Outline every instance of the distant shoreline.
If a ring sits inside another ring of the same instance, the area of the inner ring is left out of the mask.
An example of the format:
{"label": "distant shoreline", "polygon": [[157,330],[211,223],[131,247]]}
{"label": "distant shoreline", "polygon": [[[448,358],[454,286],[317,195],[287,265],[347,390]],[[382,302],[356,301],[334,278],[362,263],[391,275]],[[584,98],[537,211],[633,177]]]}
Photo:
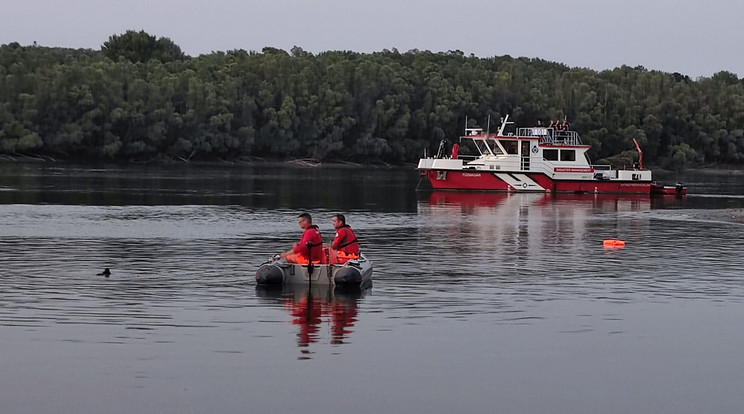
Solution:
{"label": "distant shoreline", "polygon": [[97,168],[102,166],[111,165],[123,166],[130,165],[163,166],[190,166],[199,167],[204,166],[208,167],[212,166],[267,165],[278,166],[282,165],[295,168],[315,168],[326,166],[357,168],[415,168],[416,164],[408,163],[388,163],[378,160],[367,163],[362,163],[336,160],[322,161],[302,158],[296,159],[278,159],[255,157],[230,160],[221,159],[211,160],[200,160],[196,161],[172,159],[166,160],[131,160],[127,161],[115,160],[103,160],[55,159],[51,157],[23,156],[13,156],[1,155],[0,164],[32,164],[36,165],[49,163],[51,165],[84,165]]}
{"label": "distant shoreline", "polygon": [[[126,161],[118,160],[101,160],[57,159],[48,156],[0,155],[0,164],[7,163],[54,163],[98,166],[103,165],[158,165],[167,166],[182,165],[205,166],[230,165],[285,165],[303,168],[315,168],[321,166],[332,166],[356,168],[360,167],[373,168],[416,168],[416,164],[408,163],[388,163],[381,160],[374,160],[366,163],[338,160],[319,161],[314,159],[302,158],[286,158],[243,157],[233,160],[221,159],[192,161],[184,159],[167,159],[133,160]],[[718,164],[706,166],[691,166],[678,171],[699,174],[715,174],[744,175],[744,167],[733,165],[725,165]],[[674,170],[652,166],[646,169],[656,172],[674,173]]]}

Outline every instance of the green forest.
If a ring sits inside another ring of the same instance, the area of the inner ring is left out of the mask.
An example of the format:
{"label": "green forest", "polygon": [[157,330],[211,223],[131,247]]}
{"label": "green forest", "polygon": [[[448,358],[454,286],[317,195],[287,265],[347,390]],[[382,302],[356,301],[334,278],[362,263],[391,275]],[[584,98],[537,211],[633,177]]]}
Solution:
{"label": "green forest", "polygon": [[375,162],[402,164],[416,162],[426,148],[431,154],[443,138],[454,140],[463,133],[466,124],[483,126],[508,114],[519,127],[565,118],[591,148],[592,160],[628,165],[636,155],[632,139],[638,139],[646,164],[670,168],[713,165],[740,166],[744,160],[744,81],[728,71],[692,80],[688,76],[625,66],[600,72],[537,59],[503,56],[480,58],[457,51],[442,52],[385,50],[369,54],[333,50],[315,55],[297,48],[287,51],[271,48],[256,51],[234,50],[189,57],[170,39],[130,30],[122,35],[112,35],[98,50],[52,48],[11,43],[0,46],[0,153],[5,157],[38,157],[56,160],[146,162],[314,158],[321,161]]}

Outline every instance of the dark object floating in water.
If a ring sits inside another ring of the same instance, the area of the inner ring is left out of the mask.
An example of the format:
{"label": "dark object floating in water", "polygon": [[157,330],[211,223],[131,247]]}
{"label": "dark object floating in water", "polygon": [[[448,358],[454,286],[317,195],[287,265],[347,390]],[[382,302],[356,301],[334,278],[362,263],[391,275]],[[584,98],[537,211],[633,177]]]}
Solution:
{"label": "dark object floating in water", "polygon": [[103,271],[103,272],[96,274],[99,276],[104,276],[108,278],[111,274],[109,268],[105,268]]}

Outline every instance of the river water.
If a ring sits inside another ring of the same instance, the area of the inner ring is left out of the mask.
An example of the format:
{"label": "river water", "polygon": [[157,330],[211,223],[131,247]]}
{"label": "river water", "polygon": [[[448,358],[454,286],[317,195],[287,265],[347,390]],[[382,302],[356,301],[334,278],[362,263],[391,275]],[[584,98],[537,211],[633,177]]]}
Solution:
{"label": "river water", "polygon": [[[306,168],[267,164],[211,166],[105,166],[94,168],[71,165],[2,163],[0,169],[0,407],[2,413],[238,413],[253,412],[600,413],[739,413],[744,407],[744,332],[741,328],[744,293],[744,186],[741,175],[726,173],[669,175],[668,180],[685,180],[690,192],[686,198],[634,196],[429,193],[415,190],[419,179],[415,170],[342,166]],[[258,265],[299,238],[296,216],[301,210],[310,212],[327,240],[332,239],[331,215],[344,212],[375,268],[373,287],[362,292],[257,288],[253,276]],[[603,248],[606,237],[625,240],[625,248]],[[109,278],[96,275],[105,268],[112,270]]]}

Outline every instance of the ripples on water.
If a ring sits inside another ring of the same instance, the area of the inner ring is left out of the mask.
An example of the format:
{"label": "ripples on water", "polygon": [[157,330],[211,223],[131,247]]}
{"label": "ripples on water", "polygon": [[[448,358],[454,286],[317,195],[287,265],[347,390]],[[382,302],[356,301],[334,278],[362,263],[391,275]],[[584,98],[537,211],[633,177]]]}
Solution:
{"label": "ripples on water", "polygon": [[[33,180],[54,182],[39,193],[3,183],[5,204],[0,204],[0,266],[2,270],[0,328],[21,342],[9,345],[28,366],[38,359],[65,374],[68,358],[87,360],[80,382],[96,383],[96,369],[147,382],[171,402],[174,382],[192,390],[203,375],[225,388],[257,376],[299,387],[312,386],[286,376],[299,368],[286,360],[320,360],[337,370],[336,388],[358,393],[351,370],[373,382],[383,379],[393,387],[404,387],[412,374],[394,375],[399,370],[421,373],[427,363],[461,381],[472,374],[478,382],[494,381],[492,371],[476,374],[484,360],[459,348],[461,341],[485,350],[498,341],[503,354],[520,361],[524,346],[532,350],[525,361],[551,351],[518,341],[525,328],[547,342],[568,343],[587,331],[617,337],[645,331],[643,308],[698,303],[703,310],[740,303],[744,294],[741,276],[744,227],[737,219],[716,213],[704,197],[673,198],[435,193],[414,193],[415,178],[385,171],[367,178],[344,173],[340,186],[366,179],[367,191],[341,199],[334,190],[340,183],[310,180],[314,188],[327,188],[308,196],[303,190],[307,180],[294,187],[292,177],[270,172],[245,184],[243,174],[218,169],[190,190],[179,186],[198,181],[189,176],[105,175],[106,188],[119,188],[116,192],[98,191],[96,171],[75,171],[76,180],[94,188],[92,196],[73,186],[71,202],[63,202],[61,183],[42,173]],[[307,206],[327,241],[332,237],[331,216],[341,210],[357,232],[364,252],[375,264],[373,289],[363,292],[256,288],[253,277],[256,267],[275,253],[285,249],[300,235],[295,216]],[[239,407],[274,408],[262,383],[251,380],[250,403],[238,391],[230,397]],[[468,400],[479,413],[492,406],[475,395],[475,387],[446,398],[429,412]],[[117,381],[123,396],[103,395],[101,405],[134,396],[144,385]],[[427,387],[442,387],[434,374],[409,390],[438,401]],[[83,348],[63,348],[60,359],[41,357],[37,348],[55,348],[60,342]],[[197,399],[198,394],[185,400],[204,409],[220,407],[218,399]],[[627,247],[609,250],[601,245],[604,238],[621,238]],[[35,403],[14,412],[54,412],[53,404],[46,408]],[[415,412],[416,403],[398,394],[398,407]],[[731,197],[711,197],[728,207],[741,208]],[[380,348],[370,348],[390,335],[397,340]],[[395,408],[377,401],[368,412]],[[43,385],[56,380],[51,373],[37,378]],[[135,187],[131,205],[121,192]],[[110,279],[95,275],[106,267],[112,268]],[[282,407],[304,406],[291,397]],[[203,372],[221,366],[218,377]],[[447,367],[447,357],[461,365]],[[168,363],[175,360],[184,367],[176,369]],[[165,182],[166,192],[151,181]],[[110,351],[109,359],[100,355],[101,349]],[[648,330],[667,329],[662,325],[652,325]],[[409,351],[403,359],[396,349]],[[211,195],[202,200],[199,189]],[[83,196],[97,202],[79,202]],[[527,383],[542,383],[531,376]],[[42,199],[40,203],[17,202]],[[578,411],[591,412],[580,404]]]}
{"label": "ripples on water", "polygon": [[[522,301],[585,297],[629,302],[643,295],[660,300],[668,296],[720,300],[740,298],[741,288],[737,273],[742,264],[741,224],[690,219],[685,210],[651,210],[651,199],[586,196],[556,199],[539,195],[472,194],[436,193],[419,201],[416,213],[351,212],[349,220],[360,233],[366,253],[375,260],[375,288],[380,306],[396,309],[408,316],[442,316],[450,318],[502,311],[506,297],[514,306]],[[3,268],[13,283],[6,283],[6,309],[33,303],[33,298],[65,298],[68,303],[81,294],[117,293],[115,297],[100,296],[113,305],[145,300],[159,307],[175,301],[199,303],[209,298],[227,300],[226,306],[244,305],[242,294],[233,287],[250,284],[253,270],[274,252],[284,249],[298,235],[293,210],[267,210],[236,206],[115,206],[1,205],[6,220],[2,227]],[[332,211],[319,210],[316,214],[327,239],[332,236],[329,223]],[[628,242],[624,249],[607,250],[601,246],[603,238],[620,238]],[[115,276],[109,280],[91,277],[105,267],[111,267]],[[38,321],[58,321],[46,313]]]}
{"label": "ripples on water", "polygon": [[[462,314],[481,314],[502,311],[499,301],[508,297],[515,309],[520,303],[536,300],[574,299],[627,301],[662,300],[668,296],[712,300],[739,300],[742,292],[737,270],[743,264],[739,253],[744,245],[739,235],[743,227],[737,223],[688,221],[684,211],[665,210],[663,214],[655,214],[648,198],[612,198],[592,196],[547,198],[533,195],[480,195],[434,194],[429,201],[419,204],[419,222],[401,232],[393,232],[382,236],[401,248],[386,251],[400,253],[391,261],[399,271],[396,287],[402,282],[414,301],[417,288],[428,287],[422,292],[428,300],[419,300],[432,312],[455,318],[460,313],[451,311],[458,308]],[[604,238],[619,238],[628,242],[624,249],[608,250],[601,245]],[[409,232],[416,235],[412,242]]]}
{"label": "ripples on water", "polygon": [[[588,299],[637,300],[640,295],[662,301],[667,296],[721,300],[740,298],[741,288],[737,273],[742,264],[741,224],[692,220],[684,210],[651,210],[650,199],[597,199],[590,196],[565,200],[533,195],[460,195],[435,193],[412,213],[364,212],[350,215],[350,221],[359,232],[366,253],[375,260],[375,288],[377,305],[410,316],[457,318],[473,314],[502,313],[506,297],[516,309],[521,301],[584,297]],[[39,298],[65,298],[69,304],[76,296],[116,292],[116,297],[100,296],[113,306],[151,300],[154,308],[215,299],[226,300],[225,306],[246,305],[242,291],[235,291],[236,285],[251,285],[253,269],[272,254],[285,248],[300,233],[294,224],[295,210],[259,210],[236,206],[97,206],[3,205],[2,247],[5,276],[14,282],[6,284],[6,309],[33,303]],[[608,250],[602,247],[603,238],[620,238],[628,242],[624,249]],[[332,211],[317,211],[326,239],[332,236],[329,223]],[[106,266],[115,274],[110,280],[92,277]],[[59,321],[46,313],[38,321]]]}

